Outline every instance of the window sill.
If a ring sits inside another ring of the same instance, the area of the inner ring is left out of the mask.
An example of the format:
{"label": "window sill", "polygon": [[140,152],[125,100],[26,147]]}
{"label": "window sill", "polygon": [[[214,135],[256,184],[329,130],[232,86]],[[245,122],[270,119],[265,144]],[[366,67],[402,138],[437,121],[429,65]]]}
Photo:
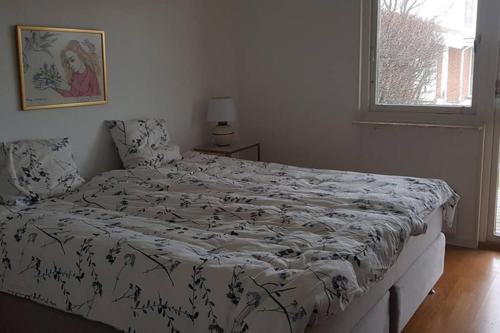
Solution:
{"label": "window sill", "polygon": [[425,106],[421,105],[375,105],[371,104],[368,113],[390,113],[394,114],[398,113],[405,114],[415,114],[456,115],[465,115],[470,116],[476,115],[475,109],[471,106],[464,106],[442,105],[429,105]]}
{"label": "window sill", "polygon": [[475,130],[482,131],[484,127],[483,125],[476,126],[466,125],[453,125],[445,124],[423,123],[401,122],[395,122],[373,121],[354,121],[353,123],[354,125],[374,127],[388,126],[403,127],[408,127],[431,128],[445,128],[452,129],[471,130]]}

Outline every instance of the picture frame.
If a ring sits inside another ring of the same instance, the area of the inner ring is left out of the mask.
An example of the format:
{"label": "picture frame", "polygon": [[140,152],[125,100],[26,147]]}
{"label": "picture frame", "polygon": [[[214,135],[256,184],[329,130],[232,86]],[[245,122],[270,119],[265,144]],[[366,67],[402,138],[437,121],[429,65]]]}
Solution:
{"label": "picture frame", "polygon": [[108,100],[106,50],[105,31],[96,30],[48,27],[16,25],[21,104],[22,111],[74,107],[106,104]]}

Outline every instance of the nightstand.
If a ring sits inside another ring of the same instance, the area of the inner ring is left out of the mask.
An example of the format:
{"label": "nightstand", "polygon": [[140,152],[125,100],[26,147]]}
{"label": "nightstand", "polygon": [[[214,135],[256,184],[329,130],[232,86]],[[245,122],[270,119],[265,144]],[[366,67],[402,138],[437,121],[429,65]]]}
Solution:
{"label": "nightstand", "polygon": [[237,143],[227,146],[208,145],[206,146],[197,147],[193,150],[198,152],[216,155],[219,155],[228,157],[232,157],[236,153],[252,149],[256,149],[257,155],[257,161],[261,161],[261,156],[260,143]]}

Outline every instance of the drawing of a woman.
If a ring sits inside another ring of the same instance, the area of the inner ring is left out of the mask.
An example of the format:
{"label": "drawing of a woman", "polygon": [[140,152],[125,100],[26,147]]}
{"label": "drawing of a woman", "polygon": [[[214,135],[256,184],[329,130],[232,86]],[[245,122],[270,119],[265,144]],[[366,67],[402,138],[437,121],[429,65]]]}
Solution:
{"label": "drawing of a woman", "polygon": [[65,48],[61,51],[60,56],[64,73],[64,77],[68,85],[67,89],[59,88],[54,88],[62,97],[82,97],[101,96],[101,90],[99,85],[98,76],[101,72],[101,70],[95,53],[84,50],[81,44],[76,40],[71,40]]}

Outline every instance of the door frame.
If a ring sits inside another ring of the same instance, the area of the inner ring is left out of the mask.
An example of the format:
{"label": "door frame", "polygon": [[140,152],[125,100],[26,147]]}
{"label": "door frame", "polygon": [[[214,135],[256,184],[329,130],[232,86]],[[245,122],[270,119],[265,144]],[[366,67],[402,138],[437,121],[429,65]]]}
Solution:
{"label": "door frame", "polygon": [[[496,226],[497,200],[500,200],[499,171],[500,173],[500,22],[497,22],[497,52],[496,56],[497,60],[496,68],[497,76],[495,99],[495,107],[490,121],[486,123],[486,129],[485,138],[483,141],[483,174],[487,177],[482,177],[481,186],[482,190],[481,192],[485,199],[484,202],[480,202],[479,209],[480,231],[480,240],[500,245],[500,235],[495,235]],[[486,212],[486,214],[481,214],[481,212]]]}

